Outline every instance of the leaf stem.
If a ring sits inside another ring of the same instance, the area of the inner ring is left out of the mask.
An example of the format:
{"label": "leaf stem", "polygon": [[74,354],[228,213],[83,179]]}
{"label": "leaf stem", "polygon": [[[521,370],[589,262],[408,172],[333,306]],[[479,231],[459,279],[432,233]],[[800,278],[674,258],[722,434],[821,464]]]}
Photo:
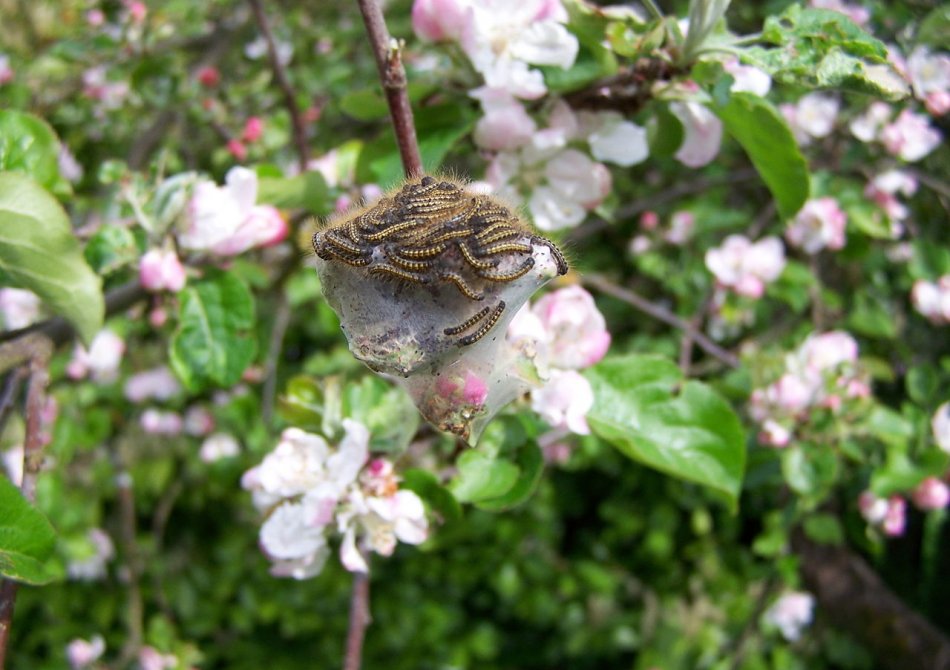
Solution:
{"label": "leaf stem", "polygon": [[367,573],[354,571],[351,598],[349,624],[346,646],[346,653],[343,666],[343,670],[359,670],[361,666],[362,647],[366,628],[370,622],[369,601],[369,577]]}

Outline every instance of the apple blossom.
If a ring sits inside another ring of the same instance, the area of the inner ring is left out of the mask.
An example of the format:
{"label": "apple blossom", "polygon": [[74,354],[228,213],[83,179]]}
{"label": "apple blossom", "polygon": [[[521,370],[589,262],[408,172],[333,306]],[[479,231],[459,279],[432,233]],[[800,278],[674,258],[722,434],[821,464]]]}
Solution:
{"label": "apple blossom", "polygon": [[22,483],[23,476],[24,456],[24,448],[22,444],[18,444],[0,452],[0,459],[7,474],[12,482],[19,487]]}
{"label": "apple blossom", "polygon": [[472,97],[480,100],[485,115],[477,122],[473,138],[480,147],[494,151],[512,149],[529,143],[536,128],[534,120],[528,115],[521,103],[508,92],[502,89],[493,89],[482,87],[471,92]]}
{"label": "apple blossom", "polygon": [[888,509],[882,522],[881,526],[885,534],[892,537],[903,535],[906,524],[906,503],[904,499],[895,495],[888,498]]}
{"label": "apple blossom", "polygon": [[916,506],[923,511],[927,511],[941,509],[947,506],[950,501],[950,488],[946,483],[935,477],[928,477],[921,482],[914,490],[912,494],[912,498]]}
{"label": "apple blossom", "polygon": [[[266,56],[268,52],[267,40],[261,35],[254,40],[246,44],[244,48],[244,55],[251,60],[257,60]],[[293,57],[293,44],[276,38],[275,43],[278,62],[285,67],[289,64]]]}
{"label": "apple blossom", "polygon": [[780,109],[791,127],[798,142],[803,145],[807,144],[813,139],[826,137],[831,133],[838,115],[840,104],[836,98],[820,93],[811,93],[804,96],[794,105],[782,105]]}
{"label": "apple blossom", "polygon": [[765,621],[779,630],[784,638],[789,641],[794,641],[799,639],[804,628],[812,623],[815,600],[811,594],[804,592],[791,592],[783,595],[767,609],[764,615]]}
{"label": "apple blossom", "polygon": [[472,20],[472,11],[467,2],[460,0],[416,0],[413,4],[411,12],[413,30],[417,36],[426,41],[434,42],[443,41],[459,41]]}
{"label": "apple blossom", "polygon": [[820,372],[834,369],[843,364],[853,364],[857,362],[858,356],[858,344],[851,335],[844,331],[831,331],[823,334],[812,334],[804,341],[797,353],[797,359],[809,370]]}
{"label": "apple blossom", "polygon": [[59,148],[57,159],[57,163],[60,174],[63,178],[72,183],[77,183],[82,179],[84,172],[82,166],[71,152],[66,144],[62,143]]}
{"label": "apple blossom", "polygon": [[925,100],[933,93],[946,93],[950,88],[950,56],[944,53],[933,54],[925,47],[916,47],[907,60],[907,70],[909,79],[915,95],[918,99]]}
{"label": "apple blossom", "polygon": [[752,298],[759,298],[763,295],[766,284],[775,281],[781,274],[785,266],[784,250],[780,240],[775,237],[768,237],[754,243],[742,235],[731,235],[726,238],[721,246],[708,250],[705,257],[706,266],[713,274],[720,285],[729,288],[740,295]]}
{"label": "apple blossom", "polygon": [[83,92],[87,97],[101,103],[101,109],[108,110],[114,110],[121,106],[130,91],[129,83],[122,81],[108,81],[106,66],[97,66],[84,71],[82,78],[84,87]]}
{"label": "apple blossom", "polygon": [[786,229],[786,238],[790,244],[801,249],[808,254],[815,254],[825,248],[836,250],[843,248],[845,244],[845,232],[847,216],[833,197],[823,197],[807,201]]}
{"label": "apple blossom", "polygon": [[892,119],[893,111],[887,103],[880,101],[874,101],[864,113],[852,119],[849,125],[850,132],[862,142],[869,143],[879,139],[881,131],[886,124]]}
{"label": "apple blossom", "polygon": [[541,387],[531,391],[531,408],[554,428],[564,428],[576,434],[586,435],[591,433],[586,420],[586,415],[593,406],[594,400],[593,392],[587,379],[574,370],[552,370],[550,379]]}
{"label": "apple blossom", "polygon": [[69,642],[66,648],[66,658],[72,670],[81,670],[89,667],[97,660],[101,657],[105,650],[105,642],[101,635],[96,635],[89,641],[79,638],[74,639]]}
{"label": "apple blossom", "polygon": [[322,551],[326,546],[326,539],[324,533],[324,524],[315,523],[306,506],[299,502],[284,502],[274,509],[266,519],[260,530],[261,547],[270,558],[281,560],[297,560]]}
{"label": "apple blossom", "polygon": [[42,302],[39,297],[29,290],[12,288],[0,288],[0,316],[5,327],[10,330],[19,330],[28,326],[39,320]]}
{"label": "apple blossom", "polygon": [[151,408],[145,411],[141,417],[140,422],[142,429],[149,434],[167,436],[174,436],[178,435],[182,432],[183,424],[183,420],[177,412],[163,411]]}
{"label": "apple blossom", "polygon": [[[695,215],[691,212],[682,210],[672,213],[670,220],[670,225],[669,229],[663,236],[666,241],[677,246],[685,244],[692,234],[695,227],[696,220]],[[755,266],[764,259],[760,258],[752,263]],[[773,260],[767,260],[766,262],[771,265]],[[768,269],[765,274],[769,274]]]}
{"label": "apple blossom", "polygon": [[860,513],[867,522],[873,525],[878,525],[882,523],[886,517],[889,505],[887,500],[879,497],[868,490],[861,493],[858,499],[858,505]]}
{"label": "apple blossom", "polygon": [[935,442],[938,448],[950,454],[950,400],[940,405],[935,412],[931,421],[931,426]]}
{"label": "apple blossom", "polygon": [[77,344],[66,370],[68,376],[73,379],[81,379],[88,376],[94,381],[100,383],[111,383],[117,379],[119,366],[125,351],[125,344],[121,337],[109,329],[103,329],[93,339],[88,350],[81,345]]}
{"label": "apple blossom", "polygon": [[86,542],[83,548],[85,553],[80,556],[70,556],[66,567],[67,575],[70,579],[82,581],[95,581],[105,577],[107,563],[114,558],[115,554],[114,544],[108,534],[100,528],[91,528],[86,535]]}
{"label": "apple blossom", "polygon": [[697,168],[706,165],[714,159],[719,151],[723,130],[722,123],[716,115],[704,106],[696,102],[672,102],[669,107],[671,112],[680,120],[684,130],[684,137],[681,145],[673,157],[689,167]]}
{"label": "apple blossom", "polygon": [[139,274],[139,280],[142,286],[147,290],[155,292],[166,290],[177,292],[183,288],[186,280],[186,272],[174,250],[170,249],[151,249],[140,259]]}
{"label": "apple blossom", "polygon": [[168,367],[163,365],[152,369],[135,374],[127,379],[124,389],[125,396],[130,402],[138,403],[148,400],[168,400],[181,392],[181,385]]}
{"label": "apple blossom", "polygon": [[912,288],[911,299],[915,309],[935,325],[945,325],[950,323],[950,275],[944,275],[934,282],[921,279],[916,281]]}
{"label": "apple blossom", "polygon": [[206,408],[196,405],[188,408],[185,413],[183,423],[184,432],[193,436],[206,436],[215,428],[215,421],[213,416]]}
{"label": "apple blossom", "polygon": [[871,179],[865,190],[865,195],[878,204],[885,212],[890,220],[897,222],[906,219],[909,214],[907,207],[900,202],[895,195],[899,193],[905,196],[911,196],[916,192],[918,185],[916,178],[905,171],[893,169],[882,173]]}
{"label": "apple blossom", "polygon": [[203,441],[199,451],[199,458],[206,463],[212,463],[222,459],[229,458],[236,456],[240,453],[240,445],[234,436],[228,433],[220,432],[209,436]]}
{"label": "apple blossom", "polygon": [[753,66],[742,65],[737,58],[731,58],[723,63],[724,70],[732,76],[734,81],[730,88],[731,92],[748,92],[761,97],[765,97],[771,89],[771,77],[761,69]]}
{"label": "apple blossom", "polygon": [[598,115],[598,122],[596,127],[592,129],[587,138],[591,150],[591,154],[596,160],[610,162],[623,167],[628,167],[643,162],[649,156],[649,148],[646,129],[630,121],[626,120],[617,112],[604,112]]}
{"label": "apple blossom", "polygon": [[939,131],[931,127],[926,116],[915,113],[908,109],[904,109],[894,121],[884,127],[881,132],[881,141],[888,152],[908,162],[916,162],[930,153],[942,143],[942,137]]}
{"label": "apple blossom", "polygon": [[532,308],[545,331],[545,342],[551,366],[563,369],[579,369],[588,367],[600,361],[606,353],[611,340],[604,317],[597,308],[591,295],[582,286],[574,285],[545,294]]}
{"label": "apple blossom", "polygon": [[790,430],[773,419],[767,419],[762,425],[758,437],[759,442],[773,447],[780,448],[786,447],[790,443],[792,435]]}
{"label": "apple blossom", "polygon": [[178,660],[176,656],[172,654],[163,654],[153,647],[146,645],[139,650],[138,658],[138,662],[140,670],[172,670],[178,667]]}
{"label": "apple blossom", "polygon": [[185,229],[179,233],[179,242],[183,249],[204,250],[221,255],[236,255],[256,246],[266,246],[283,240],[289,231],[286,221],[274,207],[266,205],[255,205],[258,190],[257,175],[251,170],[241,167],[234,167],[227,173],[224,186],[220,187],[210,181],[203,181],[197,184],[187,207]]}

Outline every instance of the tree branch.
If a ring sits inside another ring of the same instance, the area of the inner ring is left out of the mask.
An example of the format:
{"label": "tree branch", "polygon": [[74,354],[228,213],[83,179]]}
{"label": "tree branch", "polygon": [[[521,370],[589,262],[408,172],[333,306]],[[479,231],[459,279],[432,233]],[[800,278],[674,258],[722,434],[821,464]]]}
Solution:
{"label": "tree branch", "polygon": [[816,595],[820,609],[832,624],[849,632],[868,648],[883,670],[903,670],[907,668],[926,668],[930,670],[950,670],[950,640],[922,616],[908,607],[861,557],[846,548],[817,544],[798,532],[793,535],[793,548],[800,557],[801,574],[808,589]]}
{"label": "tree branch", "polygon": [[346,653],[343,666],[343,670],[359,670],[361,663],[361,654],[365,630],[370,621],[369,604],[369,581],[368,574],[354,571],[351,598],[349,624],[346,646]]}
{"label": "tree branch", "polygon": [[309,158],[309,151],[306,136],[306,127],[296,101],[296,94],[288,79],[285,67],[280,61],[275,41],[262,5],[261,0],[249,0],[258,27],[266,42],[269,59],[277,83],[283,94],[285,106],[290,114],[293,134],[298,160],[300,172],[306,171]]}
{"label": "tree branch", "polygon": [[[31,502],[35,501],[36,479],[42,464],[42,451],[44,446],[42,417],[46,402],[46,390],[49,382],[48,363],[54,349],[49,339],[39,335],[28,337],[11,344],[28,344],[30,378],[27,391],[26,406],[26,425],[24,441],[24,467],[21,488],[24,497]],[[4,668],[9,635],[18,587],[17,583],[11,580],[0,580],[0,669]]]}
{"label": "tree branch", "polygon": [[739,367],[740,363],[735,355],[716,344],[691,324],[666,309],[647,300],[634,292],[616,285],[598,275],[589,275],[582,277],[582,283],[588,286],[622,301],[666,324],[683,331],[702,349],[712,356],[730,367]]}
{"label": "tree branch", "polygon": [[422,174],[423,168],[413,119],[413,115],[406,88],[406,74],[401,59],[399,43],[392,39],[388,32],[378,0],[358,0],[359,5],[373,50],[379,73],[390,111],[391,118],[405,173],[409,177]]}

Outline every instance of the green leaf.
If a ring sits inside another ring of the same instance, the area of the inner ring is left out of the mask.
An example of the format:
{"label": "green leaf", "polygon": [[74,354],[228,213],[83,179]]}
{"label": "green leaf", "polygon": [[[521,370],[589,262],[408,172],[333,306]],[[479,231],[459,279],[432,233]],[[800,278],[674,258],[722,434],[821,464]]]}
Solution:
{"label": "green leaf", "polygon": [[714,107],[716,112],[729,132],[745,150],[753,164],[772,193],[781,216],[786,219],[792,218],[809,198],[810,179],[807,164],[786,121],[774,106],[764,99],[749,93],[733,93],[726,105]]}
{"label": "green leaf", "polygon": [[48,582],[52,577],[45,564],[52,554],[55,543],[56,533],[45,516],[24,499],[18,488],[4,476],[0,475],[0,576],[30,584],[42,584]]}
{"label": "green leaf", "polygon": [[324,417],[324,391],[318,380],[310,376],[300,375],[291,379],[287,384],[285,393],[278,398],[278,409],[281,417],[290,424],[312,432],[322,432]]}
{"label": "green leaf", "polygon": [[343,407],[343,415],[352,417],[367,426],[371,433],[370,448],[375,452],[401,453],[405,450],[417,431],[420,419],[419,414],[411,398],[402,388],[394,386],[374,375],[366,375],[358,383],[345,385]]}
{"label": "green leaf", "polygon": [[101,280],[86,263],[65,212],[57,201],[32,179],[13,173],[0,173],[0,269],[18,285],[36,293],[52,311],[65,317],[74,325],[83,341],[88,344],[102,326],[104,314]]}
{"label": "green leaf", "polygon": [[931,46],[940,49],[946,49],[950,41],[950,6],[945,3],[939,3],[921,22],[918,28],[916,39],[917,43]]}
{"label": "green leaf", "polygon": [[421,498],[447,522],[457,521],[462,515],[461,507],[459,503],[449,490],[442,486],[434,475],[426,470],[414,468],[403,471],[401,487],[413,491]]}
{"label": "green leaf", "polygon": [[598,80],[616,73],[617,65],[615,58],[598,58],[596,54],[586,47],[581,47],[577,58],[573,66],[567,69],[556,66],[542,66],[538,68],[542,73],[546,85],[551,92],[568,92],[578,90]]}
{"label": "green leaf", "polygon": [[330,210],[327,186],[321,174],[315,171],[308,171],[293,177],[276,177],[260,176],[258,182],[258,203],[267,204],[286,209],[303,209],[314,213],[325,214]]}
{"label": "green leaf", "polygon": [[726,401],[708,386],[694,381],[683,382],[679,369],[668,359],[655,356],[630,355],[608,358],[586,372],[596,399],[587,419],[593,432],[633,459],[671,475],[707,486],[725,494],[734,506],[741,487],[746,455],[745,438],[739,419]]}
{"label": "green leaf", "polygon": [[213,386],[228,387],[238,382],[243,372],[256,353],[257,344],[251,332],[254,322],[254,302],[250,291],[242,281],[232,274],[221,272],[211,272],[206,279],[191,285],[180,293],[179,323],[170,345],[170,357],[173,369],[188,389],[194,392]]}
{"label": "green leaf", "polygon": [[823,497],[833,484],[837,473],[837,461],[833,452],[825,448],[808,445],[802,445],[786,449],[782,453],[782,468],[784,477],[791,489],[802,495],[817,499]]}
{"label": "green leaf", "polygon": [[807,517],[803,525],[804,529],[807,536],[818,543],[836,545],[841,545],[844,540],[844,532],[841,524],[838,518],[831,514],[821,513]]}
{"label": "green leaf", "polygon": [[660,157],[670,157],[680,148],[684,138],[684,129],[681,121],[669,111],[668,107],[664,105],[657,105],[655,114],[648,123],[647,128],[651,156]]}
{"label": "green leaf", "polygon": [[84,252],[85,259],[98,274],[104,275],[109,274],[127,265],[135,263],[139,257],[139,249],[132,231],[125,227],[107,224],[98,229],[89,240],[86,245]]}
{"label": "green leaf", "polygon": [[[389,111],[388,104],[378,85],[346,93],[340,100],[340,109],[346,114],[359,121],[372,121],[386,117]],[[416,102],[432,94],[437,88],[434,84],[415,82],[408,82],[407,91],[410,102]]]}
{"label": "green leaf", "polygon": [[492,511],[499,511],[509,509],[522,503],[532,496],[539,483],[543,472],[544,462],[542,451],[535,442],[524,443],[517,453],[516,463],[520,471],[518,479],[508,492],[499,497],[481,501],[477,503],[478,507]]}
{"label": "green leaf", "polygon": [[791,6],[780,16],[768,17],[762,35],[762,41],[777,45],[773,48],[751,47],[741,51],[741,60],[765,69],[777,82],[814,88],[825,88],[849,90],[873,95],[891,100],[901,99],[910,93],[907,85],[888,63],[885,45],[865,32],[845,15],[835,11],[819,9],[805,9],[796,4]]}
{"label": "green leaf", "polygon": [[59,142],[53,129],[43,120],[31,114],[13,110],[0,110],[0,171],[18,172],[28,176],[47,189],[53,189],[60,180],[58,165]]}
{"label": "green leaf", "polygon": [[518,466],[504,459],[494,459],[478,451],[473,450],[462,453],[457,462],[458,473],[450,485],[450,490],[459,502],[479,502],[501,497],[510,491],[519,479],[520,470]]}

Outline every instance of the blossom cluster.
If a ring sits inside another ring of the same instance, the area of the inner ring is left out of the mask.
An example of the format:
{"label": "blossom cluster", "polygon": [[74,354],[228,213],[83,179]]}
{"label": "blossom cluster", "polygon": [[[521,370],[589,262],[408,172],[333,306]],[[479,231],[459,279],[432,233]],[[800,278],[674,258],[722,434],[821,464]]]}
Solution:
{"label": "blossom cluster", "polygon": [[708,250],[705,257],[706,266],[715,277],[718,286],[734,291],[738,295],[758,299],[764,294],[765,286],[774,281],[781,275],[786,263],[783,246],[777,237],[768,237],[754,243],[742,235],[731,235],[725,239],[722,245]]}
{"label": "blossom cluster", "polygon": [[586,415],[593,405],[594,397],[589,381],[577,371],[599,362],[605,355],[611,340],[604,318],[597,308],[590,294],[581,287],[575,285],[551,292],[539,299],[534,305],[526,304],[510,323],[507,333],[507,340],[510,345],[533,359],[544,382],[530,391],[531,407],[556,430],[589,435]]}
{"label": "blossom cluster", "polygon": [[870,397],[870,385],[858,366],[858,344],[851,335],[843,331],[834,331],[810,335],[795,352],[786,357],[784,373],[778,380],[765,387],[754,390],[750,399],[749,414],[760,426],[759,442],[777,448],[789,447],[796,435],[796,431],[806,426],[812,413],[823,409],[838,413],[847,401]]}
{"label": "blossom cluster", "polygon": [[428,535],[428,524],[422,502],[414,492],[401,488],[391,462],[382,458],[369,458],[369,429],[355,420],[343,419],[344,435],[337,446],[332,448],[323,437],[297,428],[285,429],[276,447],[261,463],[244,474],[241,485],[252,493],[254,505],[267,516],[260,531],[260,547],[272,562],[271,572],[276,576],[304,579],[314,576],[321,571],[329,554],[328,537],[334,531],[342,535],[340,559],[347,570],[367,573],[368,566],[365,556],[367,549],[384,556],[392,555],[398,541],[416,545],[423,542]]}

